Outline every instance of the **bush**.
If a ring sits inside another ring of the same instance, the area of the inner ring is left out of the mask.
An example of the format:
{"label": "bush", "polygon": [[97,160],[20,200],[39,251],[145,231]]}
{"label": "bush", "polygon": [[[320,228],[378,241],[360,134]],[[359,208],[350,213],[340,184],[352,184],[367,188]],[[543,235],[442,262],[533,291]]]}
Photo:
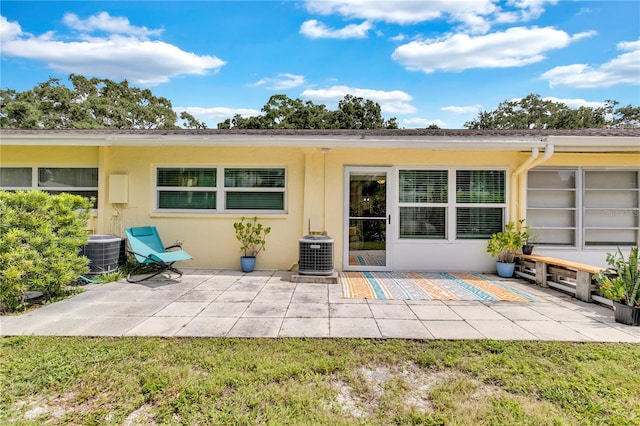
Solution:
{"label": "bush", "polygon": [[0,210],[2,214],[0,224],[0,311],[14,310],[23,303],[25,290],[41,291],[47,299],[57,295],[68,285],[77,280],[79,276],[88,272],[89,259],[78,255],[81,247],[87,243],[88,235],[86,227],[92,202],[81,196],[67,194],[53,195],[40,191],[21,191],[13,192],[0,191]]}

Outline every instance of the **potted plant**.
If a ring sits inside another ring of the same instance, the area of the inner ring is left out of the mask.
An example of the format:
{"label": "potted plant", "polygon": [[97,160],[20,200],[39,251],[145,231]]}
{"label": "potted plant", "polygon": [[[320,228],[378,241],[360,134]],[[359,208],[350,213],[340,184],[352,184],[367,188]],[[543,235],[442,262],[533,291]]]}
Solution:
{"label": "potted plant", "polygon": [[522,225],[525,220],[521,220],[517,225],[513,222],[506,223],[504,231],[493,234],[487,243],[487,251],[493,256],[497,256],[496,266],[499,277],[512,277],[515,269],[515,256],[517,252],[524,244],[527,234]]}
{"label": "potted plant", "polygon": [[596,275],[596,279],[600,285],[600,290],[603,296],[613,301],[614,317],[616,321],[624,324],[637,326],[640,325],[640,271],[638,270],[639,258],[638,247],[632,247],[628,259],[625,259],[620,249],[615,254],[607,253],[607,263],[611,268],[607,271],[602,271]]}
{"label": "potted plant", "polygon": [[255,216],[252,220],[248,220],[242,217],[240,221],[233,224],[235,231],[236,238],[241,244],[240,250],[243,254],[241,257],[241,268],[243,272],[252,272],[255,267],[256,257],[259,252],[263,250],[266,242],[265,237],[271,232],[271,227],[264,227]]}
{"label": "potted plant", "polygon": [[528,224],[521,227],[521,235],[524,240],[522,250],[523,254],[527,255],[531,255],[533,252],[534,246],[537,241],[537,236]]}

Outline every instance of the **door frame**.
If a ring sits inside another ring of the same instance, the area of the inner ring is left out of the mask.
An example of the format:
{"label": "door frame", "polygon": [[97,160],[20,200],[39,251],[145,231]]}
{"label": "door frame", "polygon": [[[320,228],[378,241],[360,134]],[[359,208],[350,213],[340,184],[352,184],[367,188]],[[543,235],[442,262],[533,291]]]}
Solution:
{"label": "door frame", "polygon": [[[392,243],[394,236],[394,221],[391,216],[392,208],[394,183],[395,179],[394,168],[391,166],[345,166],[344,173],[343,228],[343,245],[342,268],[345,271],[392,271],[392,258],[391,254]],[[350,210],[349,206],[350,196],[350,175],[359,173],[386,173],[386,204],[386,218],[385,222],[386,226],[385,237],[385,265],[381,266],[369,265],[349,265],[349,228]]]}

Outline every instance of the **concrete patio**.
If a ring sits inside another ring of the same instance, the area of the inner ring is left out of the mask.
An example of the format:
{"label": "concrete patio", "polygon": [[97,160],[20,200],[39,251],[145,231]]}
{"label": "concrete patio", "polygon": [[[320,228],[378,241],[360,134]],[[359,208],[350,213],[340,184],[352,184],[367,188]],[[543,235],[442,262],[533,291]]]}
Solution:
{"label": "concrete patio", "polygon": [[85,292],[74,297],[21,314],[0,317],[0,334],[4,336],[25,335],[94,336],[254,337],[273,338],[283,337],[441,339],[549,340],[557,341],[640,342],[640,328],[615,323],[611,309],[591,303],[584,303],[555,290],[541,288],[518,279],[507,280],[509,284],[538,298],[538,303],[345,299],[339,284],[301,283],[291,282],[291,271],[258,271],[248,274],[232,270],[195,270],[185,270],[185,275],[177,280],[162,278],[138,284],[123,282],[84,285]]}

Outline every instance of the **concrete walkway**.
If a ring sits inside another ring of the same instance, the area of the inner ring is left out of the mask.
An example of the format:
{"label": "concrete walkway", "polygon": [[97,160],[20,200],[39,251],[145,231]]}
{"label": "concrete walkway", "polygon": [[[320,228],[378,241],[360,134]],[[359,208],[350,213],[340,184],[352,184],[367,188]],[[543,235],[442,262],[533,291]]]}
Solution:
{"label": "concrete walkway", "polygon": [[343,299],[340,284],[291,283],[289,271],[258,271],[248,274],[230,270],[188,270],[180,280],[159,279],[138,284],[122,282],[103,284],[87,284],[83,294],[20,315],[0,317],[0,335],[165,336],[258,337],[337,337],[427,339],[472,339],[640,342],[640,327],[625,326],[614,322],[612,310],[595,304],[582,303],[555,290],[541,288],[517,279],[509,280],[509,284],[538,298],[541,303],[412,301]]}

